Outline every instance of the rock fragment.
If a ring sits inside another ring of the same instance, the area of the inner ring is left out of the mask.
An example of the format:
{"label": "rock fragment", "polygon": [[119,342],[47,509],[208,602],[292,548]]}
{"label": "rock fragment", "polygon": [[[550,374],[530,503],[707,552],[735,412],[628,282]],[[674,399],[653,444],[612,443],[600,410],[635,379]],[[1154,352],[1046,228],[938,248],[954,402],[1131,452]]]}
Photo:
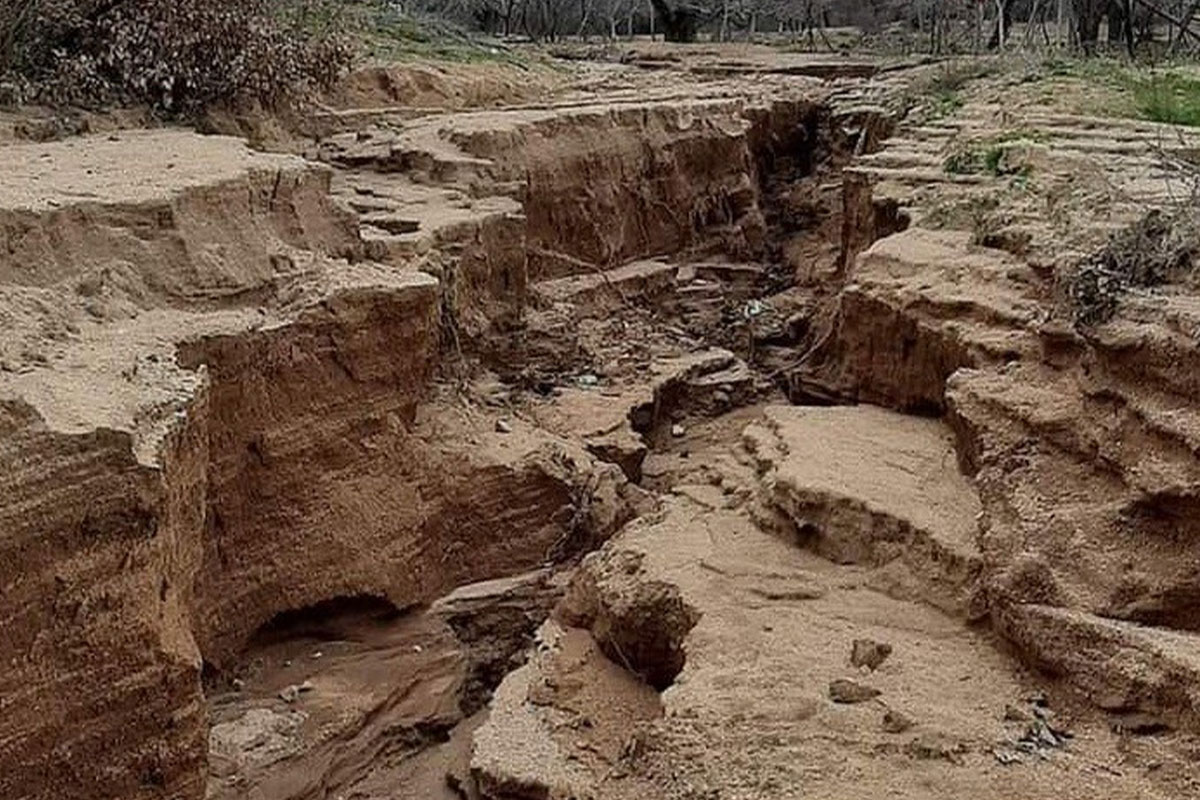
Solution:
{"label": "rock fragment", "polygon": [[905,747],[905,752],[913,758],[920,760],[943,760],[955,764],[961,764],[963,755],[968,751],[963,743],[945,735],[935,734],[924,734],[909,741]]}
{"label": "rock fragment", "polygon": [[879,696],[882,691],[848,679],[836,679],[829,684],[829,696],[835,703],[848,704],[854,704],[869,701]]}
{"label": "rock fragment", "polygon": [[878,642],[868,639],[857,639],[853,641],[850,659],[852,665],[856,667],[865,667],[871,671],[875,670],[892,654],[892,646],[886,643]]}
{"label": "rock fragment", "polygon": [[997,762],[1003,765],[1009,765],[1022,762],[1022,758],[1020,754],[1013,751],[1001,748],[994,748],[992,753]]}
{"label": "rock fragment", "polygon": [[882,727],[885,732],[895,734],[902,733],[913,727],[915,723],[908,715],[894,709],[890,709],[885,712],[882,722]]}
{"label": "rock fragment", "polygon": [[290,704],[296,702],[299,698],[301,694],[312,691],[315,688],[311,682],[307,680],[300,684],[293,684],[286,687],[280,691],[279,696],[283,701]]}
{"label": "rock fragment", "polygon": [[1033,720],[1032,714],[1014,704],[1006,704],[1003,717],[1004,721],[1011,722],[1029,722]]}

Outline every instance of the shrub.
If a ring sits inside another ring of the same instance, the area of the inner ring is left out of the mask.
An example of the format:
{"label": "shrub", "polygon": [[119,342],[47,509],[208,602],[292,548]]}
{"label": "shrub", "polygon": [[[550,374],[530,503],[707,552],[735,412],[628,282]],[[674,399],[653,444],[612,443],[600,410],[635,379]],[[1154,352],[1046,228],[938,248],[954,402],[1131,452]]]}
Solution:
{"label": "shrub", "polygon": [[26,99],[51,103],[92,106],[117,103],[145,103],[169,113],[186,114],[222,102],[256,101],[268,106],[286,105],[311,88],[329,85],[349,61],[349,52],[335,34],[306,31],[297,21],[283,21],[269,0],[2,0],[6,13],[0,27],[0,72],[8,76],[10,84],[23,86]]}

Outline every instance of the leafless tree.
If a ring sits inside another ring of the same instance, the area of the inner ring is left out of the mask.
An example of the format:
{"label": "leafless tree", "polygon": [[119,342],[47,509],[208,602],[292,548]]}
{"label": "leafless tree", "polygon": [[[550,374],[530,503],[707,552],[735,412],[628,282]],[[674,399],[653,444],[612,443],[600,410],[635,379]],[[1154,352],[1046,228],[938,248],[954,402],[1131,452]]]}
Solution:
{"label": "leafless tree", "polygon": [[[412,5],[495,35],[523,35],[539,41],[599,37],[611,39],[656,33],[671,41],[687,42],[703,37],[721,41],[781,34],[814,51],[833,47],[826,32],[829,27],[853,26],[869,37],[884,34],[908,47],[933,53],[977,52],[1015,47],[1072,46],[1091,54],[1106,45],[1133,52],[1154,33],[1167,29],[1167,48],[1172,54],[1200,44],[1200,24],[1193,31],[1191,21],[1200,11],[1200,0],[403,0],[406,7]],[[402,2],[398,0],[341,0],[345,2]],[[23,0],[0,0],[16,4]]]}

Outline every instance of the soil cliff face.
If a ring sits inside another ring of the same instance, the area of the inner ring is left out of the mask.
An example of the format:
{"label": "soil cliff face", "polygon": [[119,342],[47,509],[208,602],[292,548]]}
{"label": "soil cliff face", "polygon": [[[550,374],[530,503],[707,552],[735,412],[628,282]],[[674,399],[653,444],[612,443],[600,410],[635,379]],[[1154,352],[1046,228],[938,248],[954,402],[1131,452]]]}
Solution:
{"label": "soil cliff face", "polygon": [[[351,220],[329,202],[327,171],[294,158],[253,155],[235,141],[166,133],[134,136],[127,158],[145,148],[211,160],[237,177],[185,169],[171,182],[123,187],[113,203],[70,208],[77,191],[99,195],[128,170],[112,143],[47,145],[57,176],[47,190],[33,184],[8,215],[25,231],[3,261],[5,310],[13,324],[5,365],[3,514],[5,650],[5,796],[201,796],[206,729],[200,689],[201,659],[219,665],[259,626],[284,611],[344,595],[384,595],[400,608],[430,599],[465,581],[517,571],[541,562],[573,524],[581,536],[605,534],[624,516],[620,474],[560,440],[532,434],[489,449],[469,426],[418,414],[438,352],[440,297],[435,279],[421,272],[335,261],[295,245],[340,252],[358,241]],[[589,486],[590,514],[572,522],[577,483]]]}
{"label": "soil cliff face", "polygon": [[7,797],[48,797],[58,795],[152,797],[166,790],[202,794],[206,722],[199,687],[200,654],[190,634],[188,603],[191,578],[201,563],[198,530],[204,516],[203,484],[207,463],[203,393],[194,408],[202,422],[182,429],[164,442],[161,467],[138,463],[130,433],[104,428],[82,434],[53,432],[28,404],[14,399],[3,403],[4,507],[0,517],[4,619],[4,671],[0,684],[5,700],[2,790]]}
{"label": "soil cliff face", "polygon": [[[200,532],[207,514],[211,396],[205,370],[191,371],[175,361],[174,341],[211,330],[236,330],[268,315],[230,309],[224,298],[294,278],[285,271],[297,246],[340,250],[354,242],[352,221],[327,203],[328,173],[287,157],[255,156],[235,141],[159,132],[7,150],[13,165],[3,213],[9,245],[0,259],[6,324],[0,394],[4,407],[3,530],[5,631],[3,793],[7,796],[158,796],[165,792],[202,793],[206,725],[199,685],[201,654],[192,635],[196,577],[205,555]],[[173,313],[170,306],[191,300],[196,311]],[[141,159],[146,173],[128,168],[131,158]]]}
{"label": "soil cliff face", "polygon": [[614,266],[641,257],[674,254],[701,245],[734,256],[754,258],[764,253],[766,228],[762,212],[760,163],[776,152],[809,152],[817,147],[819,106],[811,101],[781,99],[758,106],[744,98],[580,111],[568,120],[554,119],[532,124],[501,145],[473,136],[462,144],[467,150],[501,164],[525,165],[523,195],[531,254],[530,279],[545,280],[579,273],[585,265]]}
{"label": "soil cliff face", "polygon": [[[771,164],[775,154],[803,154],[795,167],[804,172],[819,158],[825,129],[820,102],[786,89],[777,94],[717,84],[693,98],[637,99],[618,94],[603,104],[584,103],[556,108],[458,113],[331,137],[322,147],[322,157],[349,168],[387,174],[401,172],[418,184],[417,195],[431,184],[468,190],[479,201],[460,197],[461,207],[484,210],[491,194],[508,194],[520,200],[528,280],[537,281],[578,274],[647,256],[668,255],[694,247],[754,257],[765,249],[762,203],[763,166]],[[438,208],[436,200],[417,207],[399,202],[384,205],[421,227],[450,233],[453,214]],[[381,193],[379,178],[352,174],[347,180],[361,195]],[[389,191],[408,191],[407,179],[397,176]],[[471,269],[459,272],[458,281],[472,282]],[[393,239],[396,252],[409,250]]]}

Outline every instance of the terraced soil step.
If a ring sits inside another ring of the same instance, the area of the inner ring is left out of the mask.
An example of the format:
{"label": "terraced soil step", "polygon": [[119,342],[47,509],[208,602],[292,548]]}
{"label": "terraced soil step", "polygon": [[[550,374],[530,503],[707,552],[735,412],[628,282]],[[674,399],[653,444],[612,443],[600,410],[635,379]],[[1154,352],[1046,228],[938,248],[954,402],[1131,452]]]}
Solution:
{"label": "terraced soil step", "polygon": [[879,581],[903,597],[924,599],[949,612],[966,616],[981,613],[974,594],[981,564],[976,540],[981,506],[973,484],[959,472],[951,431],[941,423],[867,406],[818,408],[814,407],[772,406],[763,409],[764,423],[748,428],[744,439],[757,460],[769,500],[794,522],[799,543],[839,564],[859,564],[883,569]]}

